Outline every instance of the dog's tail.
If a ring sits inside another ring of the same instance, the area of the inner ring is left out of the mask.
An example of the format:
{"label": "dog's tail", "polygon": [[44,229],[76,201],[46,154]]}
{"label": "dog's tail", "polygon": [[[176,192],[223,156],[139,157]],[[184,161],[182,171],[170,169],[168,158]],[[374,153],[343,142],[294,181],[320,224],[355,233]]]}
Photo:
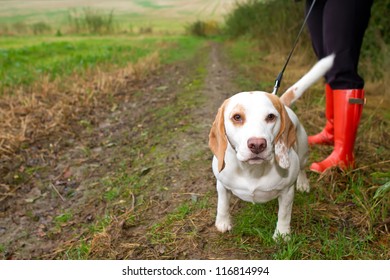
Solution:
{"label": "dog's tail", "polygon": [[287,106],[289,106],[295,102],[304,92],[308,88],[328,72],[333,65],[335,54],[331,54],[317,62],[308,73],[304,75],[301,79],[292,86],[284,93],[281,95],[280,100]]}

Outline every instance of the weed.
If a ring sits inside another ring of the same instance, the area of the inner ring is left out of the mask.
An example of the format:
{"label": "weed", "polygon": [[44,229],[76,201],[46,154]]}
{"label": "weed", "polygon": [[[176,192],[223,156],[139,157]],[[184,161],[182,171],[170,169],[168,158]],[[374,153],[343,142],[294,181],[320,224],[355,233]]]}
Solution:
{"label": "weed", "polygon": [[114,199],[118,198],[119,194],[119,190],[118,188],[115,188],[107,190],[104,194],[104,199],[109,202],[114,200]]}
{"label": "weed", "polygon": [[94,234],[98,233],[103,232],[106,227],[112,222],[112,218],[110,215],[106,214],[103,216],[98,218],[95,224],[89,227],[90,233]]}
{"label": "weed", "polygon": [[[177,238],[176,232],[176,228],[182,224],[187,216],[194,210],[194,205],[190,205],[189,203],[184,203],[177,207],[173,212],[169,214],[160,222],[153,224],[147,235],[152,244],[164,244],[168,245],[174,243]],[[194,234],[191,230],[190,235]]]}
{"label": "weed", "polygon": [[70,248],[69,249],[65,251],[64,255],[66,259],[71,260],[84,260],[88,259],[88,257],[90,250],[90,245],[84,240],[82,240],[78,245],[78,246]]}
{"label": "weed", "polygon": [[64,213],[59,215],[54,218],[54,219],[56,226],[60,226],[67,223],[67,222],[71,220],[73,216],[72,214],[73,213],[67,212]]}
{"label": "weed", "polygon": [[286,242],[282,240],[278,240],[275,252],[272,257],[273,259],[282,260],[303,259],[302,250],[308,246],[308,243],[305,237],[296,235],[295,234],[291,234],[290,236],[290,240]]}

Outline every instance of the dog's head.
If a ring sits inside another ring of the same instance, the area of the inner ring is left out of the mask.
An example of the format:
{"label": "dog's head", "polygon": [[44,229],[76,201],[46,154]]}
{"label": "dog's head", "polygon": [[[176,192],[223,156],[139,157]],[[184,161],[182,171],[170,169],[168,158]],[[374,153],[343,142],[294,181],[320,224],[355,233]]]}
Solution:
{"label": "dog's head", "polygon": [[235,151],[237,159],[242,162],[253,164],[261,164],[267,161],[276,160],[281,168],[287,169],[290,165],[289,151],[296,140],[295,128],[289,117],[284,105],[277,96],[258,91],[256,92],[245,92],[239,93],[226,100],[219,109],[209,135],[209,144],[210,148],[218,160],[218,169],[220,173],[225,165],[225,153],[229,143]]}

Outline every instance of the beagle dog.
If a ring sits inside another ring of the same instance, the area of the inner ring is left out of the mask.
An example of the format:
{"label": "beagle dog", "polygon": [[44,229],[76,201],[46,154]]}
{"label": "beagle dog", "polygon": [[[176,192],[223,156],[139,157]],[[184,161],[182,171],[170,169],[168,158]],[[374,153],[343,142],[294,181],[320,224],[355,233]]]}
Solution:
{"label": "beagle dog", "polygon": [[279,208],[276,229],[273,236],[275,240],[279,235],[284,239],[288,239],[294,193],[294,184],[299,191],[308,192],[310,188],[304,168],[308,157],[308,149],[307,134],[295,114],[289,107],[294,102],[302,95],[305,90],[323,76],[333,65],[335,55],[330,55],[320,61],[304,76],[280,97],[262,91],[246,92],[239,93],[224,101],[217,114],[209,135],[209,146],[214,155],[212,165],[213,172],[217,181],[218,204],[215,226],[221,233],[233,229],[229,211],[229,201],[232,193],[244,201],[255,203],[264,203],[278,197]]}

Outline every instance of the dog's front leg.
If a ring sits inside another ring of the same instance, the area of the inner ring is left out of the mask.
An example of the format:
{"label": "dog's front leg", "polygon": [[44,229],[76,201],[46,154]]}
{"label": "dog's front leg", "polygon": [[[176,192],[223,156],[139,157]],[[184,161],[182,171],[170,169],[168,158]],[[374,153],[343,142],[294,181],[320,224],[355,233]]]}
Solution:
{"label": "dog's front leg", "polygon": [[217,229],[221,232],[225,232],[231,230],[232,228],[229,210],[230,206],[230,202],[231,192],[225,188],[221,182],[217,180],[218,203],[217,207],[217,211],[216,222],[215,224]]}
{"label": "dog's front leg", "polygon": [[280,236],[286,241],[290,238],[288,236],[290,233],[290,226],[292,209],[294,194],[294,185],[293,185],[283,191],[278,198],[279,206],[277,226],[275,232],[273,236],[274,239],[277,239],[279,235]]}

